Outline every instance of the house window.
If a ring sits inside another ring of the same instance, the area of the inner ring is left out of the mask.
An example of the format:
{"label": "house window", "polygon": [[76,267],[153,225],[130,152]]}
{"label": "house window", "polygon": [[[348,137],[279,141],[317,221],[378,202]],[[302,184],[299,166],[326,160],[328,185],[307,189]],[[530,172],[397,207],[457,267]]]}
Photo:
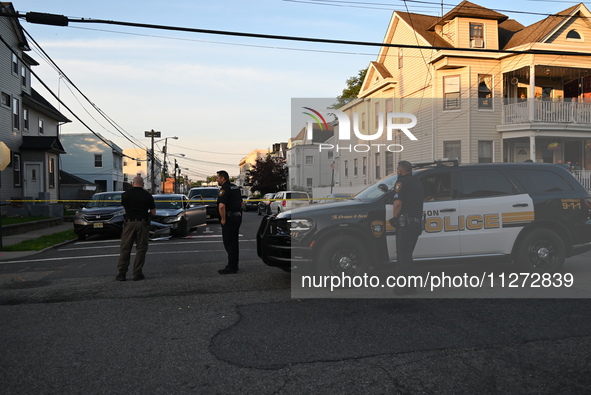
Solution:
{"label": "house window", "polygon": [[582,38],[580,34],[580,33],[575,30],[571,30],[567,33],[566,38],[568,39],[577,40],[581,40]]}
{"label": "house window", "polygon": [[377,130],[379,126],[379,110],[380,110],[379,106],[379,102],[376,102],[374,108],[374,126],[376,129]]}
{"label": "house window", "polygon": [[128,182],[129,180],[129,178],[127,174],[124,174],[124,182]]}
{"label": "house window", "polygon": [[39,119],[38,124],[38,133],[40,134],[44,134],[44,123],[43,119]]}
{"label": "house window", "polygon": [[344,173],[345,177],[348,177],[348,162],[346,159],[344,162]]}
{"label": "house window", "polygon": [[103,159],[102,154],[95,154],[94,157],[94,167],[98,168],[102,168],[103,164]]}
{"label": "house window", "polygon": [[313,179],[311,178],[307,178],[306,180],[306,184],[308,188],[312,188],[313,184]]}
{"label": "house window", "polygon": [[10,108],[11,106],[11,97],[9,94],[2,92],[1,95],[1,105],[5,107]]}
{"label": "house window", "polygon": [[27,85],[26,69],[25,66],[21,66],[21,78],[23,87],[26,87]]}
{"label": "house window", "polygon": [[398,51],[398,67],[400,70],[403,66],[403,48],[400,48],[399,46],[397,53]]}
{"label": "house window", "polygon": [[493,161],[493,142],[491,141],[478,141],[478,159],[479,163],[492,163]]}
{"label": "house window", "polygon": [[50,188],[54,188],[55,186],[55,160],[54,158],[50,158],[49,161],[49,175],[48,173],[49,179],[49,186]]}
{"label": "house window", "polygon": [[314,157],[312,156],[306,156],[305,159],[305,164],[308,165],[313,165],[314,163]]}
{"label": "house window", "polygon": [[16,54],[12,53],[12,73],[18,76],[18,58]]}
{"label": "house window", "polygon": [[461,109],[460,81],[460,76],[449,76],[443,77],[444,97],[444,110],[457,110]]}
{"label": "house window", "polygon": [[29,112],[27,108],[24,108],[23,111],[23,124],[24,130],[28,130],[29,128]]}
{"label": "house window", "polygon": [[394,153],[389,151],[388,151],[385,153],[386,157],[386,161],[385,168],[386,172],[385,174],[386,176],[393,173],[394,171]]}
{"label": "house window", "polygon": [[362,114],[362,120],[361,131],[365,131],[365,126],[366,116],[365,112],[363,113]]}
{"label": "house window", "polygon": [[13,177],[14,187],[18,187],[22,186],[22,182],[21,163],[21,155],[17,153],[13,153]]}
{"label": "house window", "polygon": [[492,75],[484,74],[479,74],[478,77],[479,82],[478,87],[478,109],[492,109],[492,92],[493,94],[492,87],[493,87],[492,82]]}
{"label": "house window", "polygon": [[333,159],[334,155],[333,151],[329,151],[331,150],[327,151],[327,155],[328,153],[327,157],[329,160]]}
{"label": "house window", "polygon": [[354,159],[354,176],[357,177],[358,175],[358,159]]}
{"label": "house window", "polygon": [[375,175],[376,179],[380,179],[381,177],[380,160],[379,153],[375,153]]}
{"label": "house window", "polygon": [[141,166],[141,161],[139,160],[136,161],[136,166],[139,166],[137,167]]}
{"label": "house window", "polygon": [[484,48],[484,25],[481,23],[470,23],[470,48]]}
{"label": "house window", "polygon": [[367,157],[363,157],[362,160],[362,175],[365,176],[367,175]]}
{"label": "house window", "polygon": [[457,158],[459,162],[460,160],[461,162],[461,142],[459,141],[445,141],[443,142],[444,154],[444,158]]}
{"label": "house window", "polygon": [[16,129],[20,129],[20,106],[19,101],[17,98],[13,98],[13,128]]}

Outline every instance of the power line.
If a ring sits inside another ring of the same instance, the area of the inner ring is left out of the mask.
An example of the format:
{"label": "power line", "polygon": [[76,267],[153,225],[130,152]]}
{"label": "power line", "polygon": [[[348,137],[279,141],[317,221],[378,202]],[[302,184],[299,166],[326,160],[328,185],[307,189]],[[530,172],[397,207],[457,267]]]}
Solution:
{"label": "power line", "polygon": [[[524,54],[573,55],[573,51],[547,50],[530,49],[526,51],[522,50],[511,50],[472,48],[462,48],[442,46],[430,46],[358,41],[348,40],[330,39],[266,34],[191,28],[166,25],[159,25],[110,20],[92,19],[76,19],[54,14],[42,14],[28,12],[25,18],[28,22],[63,26],[67,26],[69,22],[79,23],[102,24],[107,24],[132,27],[162,30],[177,31],[208,34],[276,40],[294,41],[359,46],[425,49],[451,51],[494,53]],[[578,52],[578,56],[591,56],[591,53],[584,53]],[[16,16],[21,18],[25,16],[17,13]],[[554,14],[553,16],[566,16]]]}

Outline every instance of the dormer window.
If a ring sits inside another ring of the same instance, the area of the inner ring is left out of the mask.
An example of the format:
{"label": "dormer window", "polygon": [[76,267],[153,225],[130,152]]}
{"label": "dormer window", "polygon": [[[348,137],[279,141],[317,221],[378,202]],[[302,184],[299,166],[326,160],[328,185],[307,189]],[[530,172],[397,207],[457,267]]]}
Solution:
{"label": "dormer window", "polygon": [[575,30],[571,30],[567,33],[566,38],[568,40],[582,40],[582,38],[579,32]]}
{"label": "dormer window", "polygon": [[484,48],[484,25],[481,23],[470,23],[470,48]]}

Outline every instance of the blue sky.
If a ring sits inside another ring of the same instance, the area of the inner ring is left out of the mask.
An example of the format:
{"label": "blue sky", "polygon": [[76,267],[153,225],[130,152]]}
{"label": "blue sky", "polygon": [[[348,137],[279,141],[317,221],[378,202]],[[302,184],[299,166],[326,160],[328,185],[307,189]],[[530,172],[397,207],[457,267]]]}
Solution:
{"label": "blue sky", "polygon": [[[42,26],[21,21],[22,25],[77,86],[101,109],[144,147],[150,144],[143,131],[152,129],[162,131],[162,137],[178,136],[179,140],[168,140],[168,153],[187,155],[178,161],[192,179],[199,179],[223,168],[236,176],[240,159],[254,149],[266,149],[276,142],[286,141],[290,136],[290,98],[307,97],[334,97],[342,91],[346,80],[376,58],[378,48],[304,43],[143,29],[102,24],[71,23],[69,27]],[[25,13],[30,11],[52,13],[75,17],[231,31],[377,42],[382,41],[393,10],[406,11],[403,1],[366,0],[333,2],[334,6],[311,4],[314,0],[293,1],[275,0],[208,0],[135,1],[17,0],[12,3],[16,10]],[[133,148],[129,142],[87,105],[83,107],[54,70],[33,50],[29,54],[41,64],[33,70],[91,127],[123,148]],[[510,1],[475,1],[475,4],[495,9],[555,13],[577,3],[567,1],[551,2],[522,0]],[[441,7],[435,4],[407,3],[411,12],[439,15]],[[527,26],[544,16],[502,12]],[[63,133],[88,131],[79,122],[75,121],[61,129]],[[33,86],[50,100],[50,95],[35,81]],[[67,110],[62,109],[65,115],[74,120]],[[445,12],[458,3],[449,3]]]}

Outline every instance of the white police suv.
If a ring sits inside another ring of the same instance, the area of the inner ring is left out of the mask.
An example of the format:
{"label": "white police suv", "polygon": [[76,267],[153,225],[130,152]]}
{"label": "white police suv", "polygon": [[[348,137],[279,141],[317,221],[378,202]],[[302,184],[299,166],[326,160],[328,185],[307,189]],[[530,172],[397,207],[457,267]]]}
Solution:
{"label": "white police suv", "polygon": [[[415,165],[414,173],[424,185],[424,230],[419,239],[413,255],[416,261],[482,259],[490,261],[514,261],[522,271],[551,272],[560,269],[566,258],[591,249],[591,199],[589,194],[567,170],[557,164],[509,163],[458,165],[457,160],[441,161]],[[370,267],[396,260],[395,230],[387,220],[392,217],[392,195],[397,176],[391,175],[362,191],[351,200],[323,205],[314,205],[265,217],[262,221],[257,234],[257,252],[266,264],[288,270],[295,268],[310,268],[319,273],[357,275],[368,271]]]}

